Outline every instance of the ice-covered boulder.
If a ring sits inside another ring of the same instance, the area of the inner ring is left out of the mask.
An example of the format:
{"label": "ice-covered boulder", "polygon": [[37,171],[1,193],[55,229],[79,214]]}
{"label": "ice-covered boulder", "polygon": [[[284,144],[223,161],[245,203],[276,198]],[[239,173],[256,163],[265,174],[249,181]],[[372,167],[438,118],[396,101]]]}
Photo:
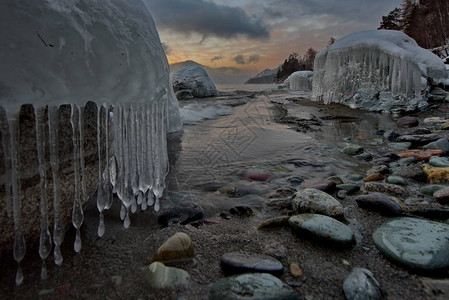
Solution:
{"label": "ice-covered boulder", "polygon": [[188,66],[177,70],[173,72],[171,80],[175,92],[186,90],[190,91],[193,96],[198,98],[216,96],[218,93],[214,83],[206,71],[202,67],[198,66]]}
{"label": "ice-covered boulder", "polygon": [[321,100],[327,103],[335,102],[344,104],[350,107],[376,111],[388,111],[397,109],[412,110],[418,107],[426,106],[425,93],[429,78],[438,79],[447,77],[443,61],[429,51],[419,47],[415,41],[400,31],[380,30],[373,30],[353,33],[337,41],[326,49],[317,54],[314,64],[313,89],[313,101]]}
{"label": "ice-covered boulder", "polygon": [[284,85],[288,87],[292,91],[310,91],[312,90],[312,86],[313,72],[311,71],[298,71],[293,73],[284,81]]}

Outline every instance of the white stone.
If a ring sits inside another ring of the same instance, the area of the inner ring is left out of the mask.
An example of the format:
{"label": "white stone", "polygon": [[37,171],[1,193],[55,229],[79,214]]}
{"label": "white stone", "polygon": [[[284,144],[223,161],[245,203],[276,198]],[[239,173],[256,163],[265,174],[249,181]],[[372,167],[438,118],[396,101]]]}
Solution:
{"label": "white stone", "polygon": [[190,90],[193,96],[198,98],[205,97],[216,96],[218,93],[214,83],[206,71],[202,67],[198,66],[187,66],[189,67],[184,67],[173,72],[171,80],[173,87],[175,91],[184,90]]}

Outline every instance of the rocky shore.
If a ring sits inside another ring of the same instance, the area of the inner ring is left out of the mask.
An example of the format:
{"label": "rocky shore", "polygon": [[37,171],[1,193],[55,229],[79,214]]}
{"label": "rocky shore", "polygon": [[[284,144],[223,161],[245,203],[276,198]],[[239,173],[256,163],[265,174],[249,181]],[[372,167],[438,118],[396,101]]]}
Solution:
{"label": "rocky shore", "polygon": [[[0,278],[1,286],[0,295],[18,299],[40,298],[72,299],[76,298],[103,299],[358,299],[445,299],[449,296],[449,206],[449,141],[448,119],[449,103],[441,99],[430,103],[429,111],[396,118],[395,126],[376,129],[371,136],[349,137],[335,146],[346,157],[360,161],[366,166],[353,173],[337,173],[317,181],[291,176],[276,176],[276,172],[288,174],[290,168],[321,167],[314,162],[293,159],[278,167],[274,173],[250,172],[242,174],[241,180],[270,190],[263,194],[261,204],[252,204],[245,201],[238,186],[227,183],[204,183],[203,189],[208,197],[220,196],[226,201],[242,202],[230,209],[213,215],[205,214],[202,207],[190,201],[165,210],[161,215],[138,213],[133,216],[132,230],[125,232],[118,217],[119,206],[106,213],[106,235],[100,240],[96,235],[98,216],[94,206],[86,210],[82,253],[74,256],[69,242],[63,252],[66,262],[60,267],[50,267],[47,281],[39,282],[40,261],[37,256],[24,262],[24,272],[28,277],[21,288],[13,288],[15,265],[3,257],[2,264],[8,266]],[[335,120],[354,121],[354,114],[344,114],[349,109],[336,105],[325,106],[293,95],[276,97],[276,120],[315,137],[331,129]],[[75,237],[69,230],[67,240]],[[276,185],[268,184],[276,180]]]}

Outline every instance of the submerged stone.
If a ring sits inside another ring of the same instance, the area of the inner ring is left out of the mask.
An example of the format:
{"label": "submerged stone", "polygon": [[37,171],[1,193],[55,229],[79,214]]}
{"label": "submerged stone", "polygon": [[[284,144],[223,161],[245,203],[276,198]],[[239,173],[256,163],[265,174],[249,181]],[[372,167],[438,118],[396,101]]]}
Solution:
{"label": "submerged stone", "polygon": [[277,276],[281,276],[283,272],[283,266],[281,262],[271,256],[252,253],[229,252],[222,255],[221,260],[221,268],[223,272],[227,275],[231,275],[245,273],[268,273]]}
{"label": "submerged stone", "polygon": [[253,299],[262,300],[296,300],[299,296],[293,289],[276,277],[270,274],[264,273],[253,273],[236,275],[220,279],[213,285],[209,291],[208,299],[212,300],[221,299],[245,299],[249,300]]}
{"label": "submerged stone", "polygon": [[342,149],[342,152],[346,154],[352,155],[352,156],[360,154],[364,152],[364,148],[358,145],[349,145]]}
{"label": "submerged stone", "polygon": [[416,149],[412,149],[410,150],[400,151],[396,153],[399,156],[403,158],[411,157],[415,157],[416,159],[428,161],[432,156],[440,156],[444,154],[443,150],[432,149],[424,150]]}
{"label": "submerged stone", "polygon": [[396,262],[414,269],[426,271],[439,270],[445,270],[449,268],[449,225],[441,223],[413,218],[407,217],[401,218],[394,218],[380,226],[373,234],[373,241],[377,248],[387,257]]}
{"label": "submerged stone", "polygon": [[201,219],[203,216],[203,212],[200,206],[193,203],[181,203],[169,209],[165,212],[160,215],[157,222],[163,226],[167,226],[173,224],[180,224],[184,225],[191,222]]}
{"label": "submerged stone", "polygon": [[386,296],[386,294],[381,287],[379,283],[375,278],[373,274],[369,270],[361,268],[354,268],[345,280],[343,284],[343,289],[345,296],[346,300],[371,300],[384,299]]}
{"label": "submerged stone", "polygon": [[289,221],[289,225],[296,231],[300,233],[307,233],[311,235],[320,239],[324,239],[330,241],[341,244],[350,244],[354,239],[354,234],[352,230],[346,225],[330,217],[322,215],[316,214],[301,214],[290,217]]}
{"label": "submerged stone", "polygon": [[397,122],[397,126],[402,128],[406,128],[415,127],[419,125],[419,121],[417,118],[408,116],[403,116],[405,117],[401,117]]}
{"label": "submerged stone", "polygon": [[320,182],[311,184],[304,187],[306,189],[314,189],[322,191],[328,194],[332,194],[335,190],[337,185],[335,181],[331,180],[325,180]]}

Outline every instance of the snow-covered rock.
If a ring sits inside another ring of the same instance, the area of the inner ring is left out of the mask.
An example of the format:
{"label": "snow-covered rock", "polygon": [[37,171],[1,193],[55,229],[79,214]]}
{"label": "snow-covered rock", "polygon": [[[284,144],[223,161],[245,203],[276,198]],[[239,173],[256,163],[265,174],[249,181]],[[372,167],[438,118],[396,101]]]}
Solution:
{"label": "snow-covered rock", "polygon": [[194,97],[205,97],[216,96],[218,93],[214,83],[206,71],[202,67],[198,66],[188,66],[177,70],[173,72],[171,80],[175,92],[183,90],[189,90]]}
{"label": "snow-covered rock", "polygon": [[284,82],[285,86],[289,87],[290,90],[295,91],[308,91],[312,90],[312,86],[313,72],[311,71],[299,71],[292,73]]}
{"label": "snow-covered rock", "polygon": [[447,76],[442,60],[429,51],[419,47],[415,41],[400,31],[380,30],[373,30],[354,33],[339,40],[326,49],[318,53],[314,63],[313,94],[312,98],[316,101],[321,100],[327,103],[335,102],[344,104],[350,107],[376,111],[389,111],[393,109],[401,109],[410,110],[427,105],[425,94],[428,78],[439,79]]}

